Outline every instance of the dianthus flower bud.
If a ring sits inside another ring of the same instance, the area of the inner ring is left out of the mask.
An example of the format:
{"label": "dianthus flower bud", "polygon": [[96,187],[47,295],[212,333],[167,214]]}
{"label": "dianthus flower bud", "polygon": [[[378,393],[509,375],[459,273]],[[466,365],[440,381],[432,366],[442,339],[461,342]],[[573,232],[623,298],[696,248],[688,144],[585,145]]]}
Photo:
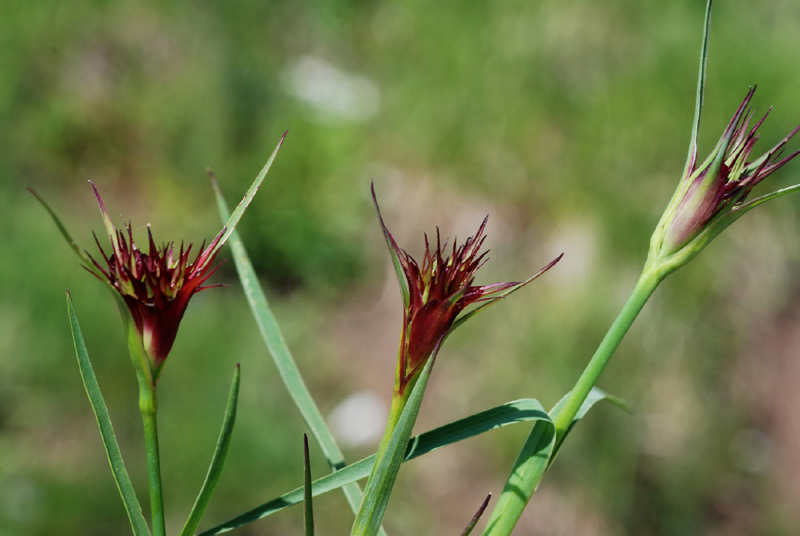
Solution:
{"label": "dianthus flower bud", "polygon": [[202,286],[217,268],[211,268],[224,228],[211,243],[197,255],[194,261],[190,260],[191,244],[176,251],[173,242],[156,247],[148,224],[149,252],[144,254],[134,242],[130,223],[126,224],[124,232],[114,227],[98,191],[92,183],[111,245],[111,252],[107,256],[95,235],[96,241],[104,262],[99,262],[90,256],[91,261],[125,303],[133,321],[145,355],[152,384],[156,382],[161,369],[174,343],[180,323],[192,296],[202,290],[219,285]]}
{"label": "dianthus flower bud", "polygon": [[[561,255],[528,279],[520,282],[506,282],[480,286],[472,284],[476,273],[486,261],[487,251],[481,252],[488,215],[476,233],[459,246],[454,243],[450,254],[446,257],[447,243],[441,244],[438,228],[436,245],[433,249],[426,235],[425,240],[426,249],[421,265],[407,253],[399,247],[383,222],[373,186],[372,194],[382,228],[399,280],[403,300],[404,318],[399,349],[396,388],[399,394],[403,393],[407,384],[420,372],[429,358],[435,356],[446,336],[472,316],[535,279],[558,262]],[[462,315],[467,308],[474,304],[481,305]]]}
{"label": "dianthus flower bud", "polygon": [[749,126],[755,112],[747,108],[755,90],[753,86],[738,108],[713,151],[702,164],[696,167],[697,145],[693,142],[685,173],[651,240],[651,255],[663,260],[676,255],[681,266],[704,247],[707,243],[739,217],[758,204],[794,190],[786,189],[745,203],[748,194],[760,182],[800,153],[796,151],[781,159],[782,148],[800,129],[799,125],[770,150],[752,161],[747,160],[759,136],[758,130],[770,111],[751,127]]}

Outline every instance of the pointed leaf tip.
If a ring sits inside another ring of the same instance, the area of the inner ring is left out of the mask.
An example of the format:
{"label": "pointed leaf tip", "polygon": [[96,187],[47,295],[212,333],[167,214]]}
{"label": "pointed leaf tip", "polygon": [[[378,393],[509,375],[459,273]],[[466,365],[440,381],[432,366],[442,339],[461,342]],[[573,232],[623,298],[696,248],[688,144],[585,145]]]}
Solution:
{"label": "pointed leaf tip", "polygon": [[473,517],[470,522],[460,536],[468,536],[472,531],[486,509],[488,505],[492,495],[490,492],[486,497],[476,513]]}
{"label": "pointed leaf tip", "polygon": [[306,536],[313,536],[314,532],[312,486],[312,481],[309,450],[308,436],[304,433],[303,437],[304,441],[304,523]]}
{"label": "pointed leaf tip", "polygon": [[240,381],[239,364],[237,363],[233,377],[222,425],[215,450],[205,479],[180,536],[189,536],[193,535],[203,516],[209,503],[212,494],[220,478],[229,450],[237,411]]}
{"label": "pointed leaf tip", "polygon": [[712,0],[708,0],[706,8],[700,56],[696,94],[695,110],[692,125],[691,138],[689,150],[683,176],[686,176],[693,166],[696,157],[697,143],[704,99],[704,91],[708,53],[710,26],[711,22]]}
{"label": "pointed leaf tip", "polygon": [[62,222],[53,210],[35,190],[28,186],[26,188],[37,200],[47,212],[56,226],[63,238],[76,255],[80,258],[86,268],[95,275],[99,275],[92,268],[93,264],[89,255],[78,246]]}
{"label": "pointed leaf tip", "polygon": [[40,201],[40,203],[44,203],[42,198],[34,188],[30,186],[25,186],[25,189]]}
{"label": "pointed leaf tip", "polygon": [[230,215],[225,225],[225,231],[220,240],[213,250],[213,255],[225,244],[230,236],[234,231],[237,224],[258,190],[271,167],[282,145],[288,131],[286,131],[268,159],[266,163],[248,189],[244,197]]}
{"label": "pointed leaf tip", "polygon": [[67,303],[73,342],[82,381],[99,428],[101,437],[116,485],[120,494],[132,528],[134,536],[150,536],[151,534],[124,463],[103,396],[92,367],[75,310],[68,290],[67,293]]}
{"label": "pointed leaf tip", "polygon": [[93,190],[101,211],[101,214],[104,226],[114,249],[114,254],[118,255],[120,249],[116,230],[111,220],[109,213],[106,208],[97,188],[92,180],[88,180]]}
{"label": "pointed leaf tip", "polygon": [[384,237],[386,241],[399,284],[404,305],[407,307],[410,301],[410,289],[406,274],[408,271],[408,267],[403,256],[403,252],[396,242],[386,226],[383,219],[377,199],[373,180],[371,183],[371,192],[374,204],[377,212]]}

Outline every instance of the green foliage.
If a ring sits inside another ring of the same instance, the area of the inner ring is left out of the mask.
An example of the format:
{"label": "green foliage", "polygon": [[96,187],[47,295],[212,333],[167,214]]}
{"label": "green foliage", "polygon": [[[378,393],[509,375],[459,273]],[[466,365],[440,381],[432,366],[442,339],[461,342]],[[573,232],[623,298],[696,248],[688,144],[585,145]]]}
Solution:
{"label": "green foliage", "polygon": [[406,451],[420,408],[435,360],[435,356],[428,360],[417,378],[407,385],[411,392],[385,444],[382,443],[378,450],[375,461],[364,491],[364,498],[357,513],[351,534],[353,536],[373,536],[378,533]]}
{"label": "green foliage", "polygon": [[102,439],[115,481],[119,490],[135,536],[147,536],[151,534],[124,463],[116,438],[107,408],[89,359],[88,353],[72,302],[71,297],[67,294],[68,313],[71,325],[74,344],[82,379],[100,430]]}
{"label": "green foliage", "polygon": [[304,525],[306,536],[314,536],[313,494],[312,493],[312,480],[308,441],[308,437],[304,433],[304,443],[303,447],[304,461],[304,484],[303,488],[304,494],[303,502],[304,508]]}
{"label": "green foliage", "polygon": [[216,448],[213,455],[206,478],[182,531],[180,536],[190,536],[194,534],[204,514],[214,490],[220,478],[229,451],[236,414],[239,393],[240,375],[240,368],[237,364],[232,383],[225,415]]}
{"label": "green foliage", "polygon": [[[33,186],[53,204],[78,242],[94,253],[90,232],[102,230],[86,179],[93,179],[141,233],[149,220],[162,236],[197,243],[220,230],[204,171],[208,165],[224,177],[227,192],[243,192],[284,130],[292,131],[271,172],[270,192],[256,199],[241,228],[267,296],[323,416],[353,390],[389,393],[400,304],[368,197],[370,179],[387,194],[382,209],[403,226],[392,231],[415,240],[439,225],[444,235],[465,237],[488,211],[491,259],[479,283],[522,277],[563,250],[564,261],[526,295],[516,294],[449,338],[420,414],[423,430],[516,398],[534,396],[553,403],[576,379],[635,280],[651,232],[681,173],[691,124],[703,4],[694,0],[452,3],[444,2],[111,2],[42,0],[4,4],[0,24],[0,227],[4,240],[0,279],[0,529],[14,535],[124,534],[130,523],[115,493],[77,373],[62,304],[64,288],[70,287],[136,491],[145,493],[135,386],[115,305],[104,287],[80,267],[24,186]],[[578,427],[547,477],[552,500],[579,521],[622,534],[669,536],[748,530],[752,534],[794,535],[800,530],[793,489],[793,386],[783,381],[796,362],[798,232],[796,199],[771,202],[736,224],[737,237],[723,236],[658,291],[603,375],[602,387],[634,402],[635,418],[600,409]],[[208,417],[225,405],[230,369],[239,360],[245,369],[236,431],[226,468],[203,520],[211,525],[298,484],[297,441],[305,428],[272,365],[257,350],[262,344],[243,299],[235,288],[204,291],[189,308],[159,389],[166,502],[178,512],[190,511],[220,425]],[[766,5],[734,0],[715,6],[703,124],[724,126],[746,87],[758,82],[757,110],[776,105],[762,139],[779,139],[800,119],[797,1],[777,0]],[[464,527],[464,508],[501,489],[501,476],[513,462],[525,433],[508,428],[417,461],[394,494],[385,522],[399,534],[458,534]],[[380,112],[366,121],[328,121],[283,85],[290,64],[303,55],[321,57],[339,70],[368,77],[380,88]],[[347,531],[353,519],[336,493],[313,504],[333,535]],[[762,466],[743,466],[733,452],[741,434],[761,434]],[[302,534],[300,515],[288,514],[263,521],[268,533]],[[720,134],[712,127],[700,129],[699,151],[706,154]],[[374,445],[344,447],[346,458],[358,459],[375,450]],[[238,286],[231,264],[223,266],[214,281]],[[797,172],[781,170],[772,184],[788,186]],[[530,525],[547,523],[540,511],[531,511]]]}
{"label": "green foliage", "polygon": [[[549,417],[538,401],[531,399],[524,399],[507,403],[450,423],[410,439],[402,461],[408,461],[441,448],[510,424],[532,421],[549,421]],[[212,536],[253,522],[278,512],[303,500],[305,490],[298,488],[202,533],[200,536]],[[365,478],[371,473],[376,456],[372,455],[315,481],[311,492],[316,496],[342,487],[347,484]],[[593,396],[589,408],[597,399]]]}
{"label": "green foliage", "polygon": [[[230,243],[239,276],[249,305],[265,344],[293,401],[313,435],[322,448],[330,467],[334,470],[342,469],[345,465],[344,457],[305,383],[286,343],[279,326],[268,304],[247,252],[237,234],[233,231],[230,235]],[[352,510],[356,512],[362,500],[362,493],[357,484],[349,484],[342,489]],[[222,220],[232,219],[225,200],[212,174],[213,183],[219,212]],[[267,169],[275,157],[274,152]]]}

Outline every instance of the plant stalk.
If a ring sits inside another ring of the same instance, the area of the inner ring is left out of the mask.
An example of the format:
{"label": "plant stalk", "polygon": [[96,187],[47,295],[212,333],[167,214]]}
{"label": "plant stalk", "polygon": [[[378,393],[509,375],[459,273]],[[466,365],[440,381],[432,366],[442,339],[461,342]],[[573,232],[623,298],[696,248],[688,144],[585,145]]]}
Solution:
{"label": "plant stalk", "polygon": [[[378,467],[380,461],[383,457],[403,411],[407,405],[409,397],[416,383],[417,378],[413,378],[407,385],[403,393],[395,390],[392,397],[390,410],[385,431],[376,453],[373,471]],[[371,472],[368,481],[374,477]]]}
{"label": "plant stalk", "polygon": [[658,259],[649,258],[634,289],[570,393],[565,403],[558,412],[551,414],[556,436],[553,443],[553,427],[540,423],[534,425],[518,456],[511,474],[487,524],[484,536],[503,536],[510,535],[524,509],[538,485],[545,470],[536,455],[552,443],[556,452],[583,404],[615,351],[638,315],[661,281],[670,273]]}
{"label": "plant stalk", "polygon": [[631,294],[613,323],[569,395],[565,404],[555,415],[551,415],[556,429],[556,445],[560,443],[569,429],[581,406],[598,380],[605,367],[640,312],[659,284],[667,274],[660,270],[653,269],[648,262]]}
{"label": "plant stalk", "polygon": [[148,474],[151,508],[151,519],[153,536],[166,536],[165,519],[164,513],[159,450],[157,427],[157,411],[158,407],[155,387],[140,384],[140,391],[139,404],[143,422],[146,452],[147,456]]}

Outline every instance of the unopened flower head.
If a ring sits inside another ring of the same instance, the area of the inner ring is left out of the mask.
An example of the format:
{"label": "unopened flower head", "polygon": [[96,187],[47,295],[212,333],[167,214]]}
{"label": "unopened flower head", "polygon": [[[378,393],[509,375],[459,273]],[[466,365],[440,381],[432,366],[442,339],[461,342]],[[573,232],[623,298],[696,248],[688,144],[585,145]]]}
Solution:
{"label": "unopened flower head", "polygon": [[[425,236],[425,253],[421,264],[399,247],[383,222],[373,186],[372,193],[381,224],[398,276],[404,303],[404,320],[399,350],[396,389],[402,394],[407,384],[422,368],[430,357],[436,355],[441,344],[449,333],[473,315],[525,285],[543,273],[560,260],[561,255],[533,276],[521,282],[506,282],[480,286],[472,284],[476,273],[486,261],[488,251],[480,252],[485,239],[484,231],[489,217],[485,218],[475,234],[458,247],[455,242],[447,255],[447,242],[441,243],[438,228],[435,249]],[[462,315],[467,307],[480,303],[478,307]]]}
{"label": "unopened flower head", "polygon": [[758,130],[769,113],[765,115],[751,127],[750,124],[755,112],[747,107],[755,91],[753,86],[737,110],[714,150],[700,166],[696,167],[697,147],[693,144],[685,174],[657,229],[652,247],[662,259],[688,248],[693,255],[733,221],[757,203],[744,203],[753,187],[795,157],[800,150],[781,158],[783,147],[800,128],[796,128],[770,150],[752,161],[748,161],[754,145],[759,137]]}
{"label": "unopened flower head", "polygon": [[173,242],[157,248],[148,225],[149,253],[143,253],[134,242],[130,224],[126,225],[125,231],[115,229],[97,189],[92,184],[111,244],[111,252],[107,256],[98,242],[104,265],[91,257],[93,263],[125,302],[130,313],[147,359],[153,384],[157,380],[158,374],[174,343],[180,322],[193,295],[201,290],[220,285],[202,286],[217,268],[210,268],[225,229],[219,233],[209,246],[201,251],[194,260],[190,262],[191,244],[176,251]]}

